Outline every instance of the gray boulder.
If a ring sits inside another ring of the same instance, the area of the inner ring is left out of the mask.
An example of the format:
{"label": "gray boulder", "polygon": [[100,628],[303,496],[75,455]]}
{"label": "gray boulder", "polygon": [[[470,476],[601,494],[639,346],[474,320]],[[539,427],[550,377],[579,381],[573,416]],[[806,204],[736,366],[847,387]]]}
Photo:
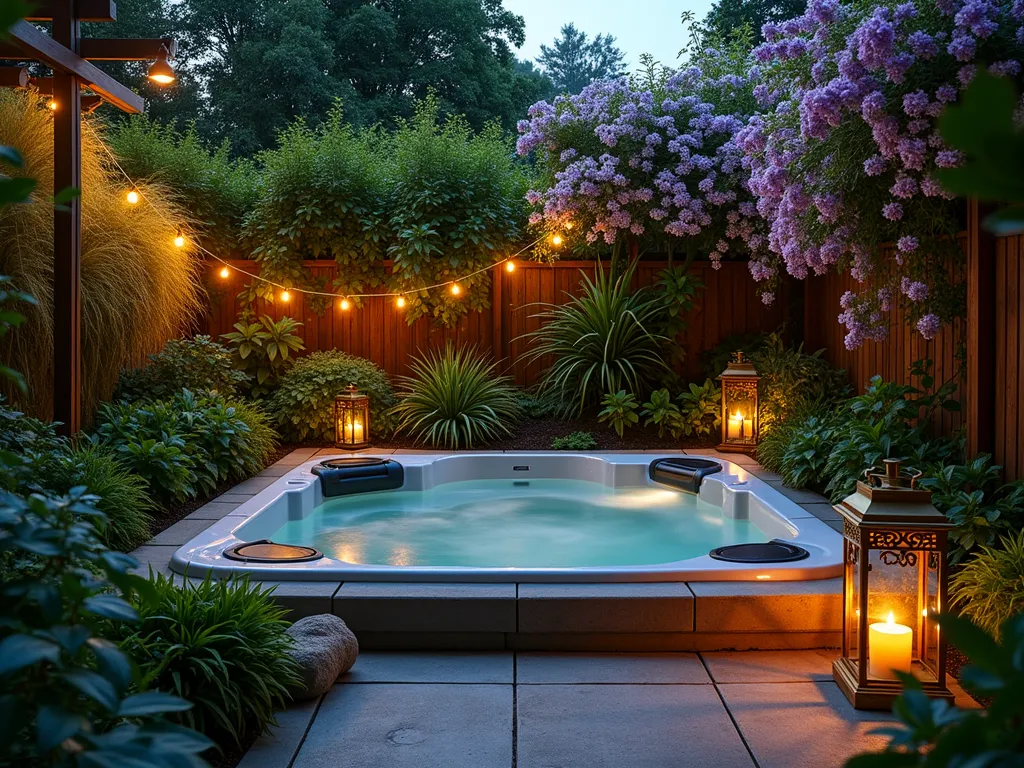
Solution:
{"label": "gray boulder", "polygon": [[293,694],[296,699],[306,699],[316,697],[328,691],[340,675],[348,671],[355,662],[358,655],[358,641],[353,633],[339,617],[329,614],[320,614],[301,619],[285,630],[294,640],[291,654],[300,665],[302,681]]}

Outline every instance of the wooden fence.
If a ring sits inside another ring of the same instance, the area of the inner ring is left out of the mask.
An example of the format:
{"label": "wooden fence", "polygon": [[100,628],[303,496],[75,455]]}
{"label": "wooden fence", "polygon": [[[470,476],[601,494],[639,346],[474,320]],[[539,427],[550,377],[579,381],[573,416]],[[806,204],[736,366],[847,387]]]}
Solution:
{"label": "wooden fence", "polygon": [[[430,318],[422,317],[409,326],[404,313],[389,299],[368,299],[362,307],[343,311],[333,306],[320,315],[311,310],[301,294],[295,294],[289,303],[262,303],[258,310],[276,318],[289,316],[303,321],[301,332],[307,351],[337,349],[372,360],[390,374],[406,374],[411,357],[424,351],[442,347],[448,342],[474,345],[500,361],[502,369],[512,375],[519,386],[535,383],[544,366],[543,360],[528,365],[525,358],[529,341],[519,337],[540,327],[541,321],[535,317],[541,303],[562,304],[579,291],[581,270],[593,272],[594,261],[562,261],[552,265],[520,263],[514,273],[492,270],[489,310],[468,312],[454,328],[435,327]],[[792,314],[799,318],[799,306],[792,303],[801,294],[791,281],[784,281],[779,295],[771,307],[762,304],[745,263],[726,262],[716,271],[707,263],[695,263],[692,270],[705,284],[695,308],[686,316],[687,327],[678,340],[686,355],[679,372],[691,378],[701,375],[700,354],[732,334],[776,330]],[[238,310],[237,295],[249,279],[233,269],[226,280],[219,277],[220,264],[210,264],[211,308],[200,324],[201,331],[215,337],[232,330]],[[658,261],[641,261],[633,279],[637,286],[653,284],[666,263]],[[314,278],[333,278],[336,267],[333,262],[305,261]],[[255,266],[250,260],[231,263],[251,271]]]}

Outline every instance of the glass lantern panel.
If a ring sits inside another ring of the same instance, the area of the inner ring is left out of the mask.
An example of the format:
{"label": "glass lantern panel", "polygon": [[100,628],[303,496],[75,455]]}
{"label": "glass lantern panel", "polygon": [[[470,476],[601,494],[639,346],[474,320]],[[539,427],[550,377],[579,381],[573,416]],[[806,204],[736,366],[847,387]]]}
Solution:
{"label": "glass lantern panel", "polygon": [[893,669],[920,675],[919,648],[921,640],[921,600],[920,596],[921,570],[927,566],[926,554],[919,551],[895,549],[872,550],[869,554],[868,601],[868,626],[867,649],[869,679],[896,680]]}
{"label": "glass lantern panel", "polygon": [[940,552],[920,552],[923,564],[920,569],[922,582],[921,589],[921,623],[918,653],[923,669],[922,679],[937,679],[939,663],[939,630],[935,618],[941,610],[939,592],[938,567]]}
{"label": "glass lantern panel", "polygon": [[725,404],[726,420],[725,442],[742,444],[751,443],[755,441],[756,397],[756,384],[732,382],[723,382],[723,394]]}
{"label": "glass lantern panel", "polygon": [[861,656],[861,645],[859,633],[860,605],[861,596],[860,591],[860,582],[861,568],[859,560],[859,549],[850,542],[846,542],[846,546],[854,550],[848,554],[846,585],[849,584],[849,593],[846,606],[846,629],[847,657],[853,661],[858,661]]}

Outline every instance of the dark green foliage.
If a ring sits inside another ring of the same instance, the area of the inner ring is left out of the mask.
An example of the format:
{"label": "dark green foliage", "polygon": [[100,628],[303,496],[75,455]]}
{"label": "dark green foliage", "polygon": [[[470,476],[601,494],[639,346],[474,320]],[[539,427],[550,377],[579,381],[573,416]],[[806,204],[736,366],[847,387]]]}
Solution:
{"label": "dark green foliage", "polygon": [[470,448],[491,442],[500,437],[511,434],[511,427],[521,416],[516,390],[510,378],[495,374],[496,364],[490,363],[471,348],[456,348],[449,343],[443,351],[434,351],[415,359],[411,364],[412,376],[402,377],[398,403],[392,412],[396,420],[396,431],[410,435],[420,442],[449,449]]}
{"label": "dark green foliage", "polygon": [[290,441],[312,440],[334,442],[333,412],[335,397],[353,384],[370,398],[371,436],[385,436],[391,432],[393,421],[388,410],[397,403],[388,377],[383,370],[370,361],[338,351],[316,351],[296,361],[295,365],[281,377],[278,388],[269,401],[267,409],[276,418],[281,436]]}
{"label": "dark green foliage", "polygon": [[663,437],[666,431],[675,438],[682,434],[682,417],[679,407],[672,401],[672,397],[668,389],[663,388],[653,392],[648,402],[643,403],[643,410],[640,415],[647,417],[644,423],[645,427],[653,424],[658,427],[658,436]]}
{"label": "dark green foliage", "polygon": [[688,391],[682,392],[678,398],[680,402],[679,411],[679,427],[684,435],[702,436],[709,435],[721,424],[721,390],[711,379],[707,379],[702,386],[691,382],[688,387]]}
{"label": "dark green foliage", "polygon": [[971,620],[985,631],[998,637],[999,629],[1007,620],[1024,612],[1024,528],[1003,537],[993,546],[983,546],[956,571],[949,585],[951,605],[962,616]]}
{"label": "dark green foliage", "polygon": [[623,390],[638,398],[651,382],[669,370],[661,354],[666,338],[657,331],[665,307],[659,292],[646,287],[634,291],[630,285],[635,263],[615,279],[598,264],[593,279],[583,273],[581,295],[572,297],[568,304],[546,305],[536,316],[542,319],[542,328],[522,337],[531,340],[527,358],[532,362],[548,356],[555,362],[544,372],[540,387],[541,393],[557,400],[563,410],[581,412],[588,405],[596,404],[605,393]]}
{"label": "dark green foliage", "polygon": [[571,94],[577,94],[587,85],[595,80],[612,79],[623,75],[626,71],[623,52],[615,46],[615,36],[600,34],[589,40],[587,34],[570,22],[561,28],[559,37],[554,40],[551,46],[541,44],[541,55],[536,59],[557,90]]}
{"label": "dark green foliage", "polygon": [[563,437],[557,437],[552,440],[551,449],[556,450],[579,451],[589,451],[597,448],[597,441],[590,432],[577,431]]}
{"label": "dark green foliage", "polygon": [[620,438],[623,436],[624,429],[636,425],[639,419],[636,409],[640,406],[633,394],[622,390],[615,393],[608,393],[604,395],[601,401],[602,408],[598,415],[599,422],[608,423]]}
{"label": "dark green foliage", "polygon": [[97,497],[96,508],[105,515],[105,523],[98,526],[100,538],[106,546],[118,551],[131,552],[150,538],[151,513],[155,507],[149,495],[145,479],[130,471],[120,463],[113,449],[84,442],[79,447],[69,448],[61,454],[56,464],[56,470],[47,482],[56,493],[66,493],[76,486],[84,486],[89,493]]}
{"label": "dark green foliage", "polygon": [[178,722],[207,734],[223,747],[241,747],[247,734],[265,732],[273,722],[273,713],[289,703],[289,690],[299,682],[298,666],[288,652],[292,642],[285,632],[288,624],[283,618],[286,612],[273,601],[273,588],[264,589],[258,584],[250,584],[248,579],[184,583],[181,587],[159,574],[152,585],[156,598],[135,606],[141,619],[138,625],[122,628],[118,645],[141,666],[141,687],[166,690],[194,702],[194,707],[177,715]]}
{"label": "dark green foliage", "polygon": [[[163,720],[163,715],[179,717],[192,706],[181,698],[154,690],[130,693],[139,676],[131,659],[103,636],[138,620],[136,606],[152,606],[153,588],[146,579],[128,573],[136,563],[131,557],[105,548],[93,523],[104,525],[103,515],[94,508],[96,500],[77,487],[66,497],[33,496],[26,498],[0,491],[0,562],[3,566],[0,611],[0,764],[25,766],[60,765],[93,766],[142,765],[166,768],[207,765],[197,756],[213,745],[203,735]],[[16,458],[5,456],[5,467]]]}
{"label": "dark green foliage", "polygon": [[306,349],[305,345],[295,331],[303,325],[288,316],[277,321],[264,314],[257,323],[238,322],[234,326],[236,331],[221,335],[232,347],[236,366],[252,376],[251,394],[264,396],[273,390],[281,374],[294,362],[291,353]]}
{"label": "dark green foliage", "polygon": [[45,490],[43,483],[56,471],[58,459],[66,445],[66,440],[57,436],[54,424],[39,420],[7,407],[0,396],[0,451],[18,455],[18,460],[7,467],[2,475],[2,486],[7,490],[26,494],[36,490]]}
{"label": "dark green foliage", "polygon": [[685,315],[691,311],[695,305],[697,295],[705,286],[699,278],[689,274],[687,266],[678,266],[662,270],[656,283],[656,289],[661,292],[665,308],[664,321],[660,333],[667,338],[667,358],[679,363],[685,358],[685,348],[678,341],[678,337],[687,327]]}
{"label": "dark green foliage", "polygon": [[[826,412],[821,416],[809,415],[802,419],[791,419],[769,433],[765,441],[758,448],[758,458],[764,466],[781,474],[784,482],[788,487],[799,488],[809,487],[822,488],[829,482],[824,470],[841,427],[841,417],[838,411]],[[787,436],[788,440],[784,446],[779,460],[768,460],[769,455],[774,456],[773,448]],[[761,456],[766,442],[770,448]]]}
{"label": "dark green foliage", "polygon": [[158,182],[168,189],[190,213],[205,245],[217,252],[230,251],[238,247],[243,219],[255,203],[258,193],[258,176],[255,165],[250,160],[232,160],[229,156],[229,146],[225,142],[213,153],[201,142],[194,125],[179,133],[171,123],[162,123],[145,116],[139,115],[113,125],[104,136],[127,175],[134,180]]}
{"label": "dark green foliage", "polygon": [[[164,502],[177,501],[211,491],[221,482],[230,478],[241,479],[261,468],[271,449],[267,446],[268,428],[266,416],[259,410],[243,406],[240,411],[235,402],[218,395],[197,395],[186,389],[169,399],[135,404],[108,404],[101,407],[94,441],[115,450],[119,461],[146,480],[151,495]],[[253,420],[252,427],[245,419]]]}
{"label": "dark green foliage", "polygon": [[768,334],[756,332],[734,334],[727,336],[714,346],[709,349],[702,351],[700,358],[702,368],[706,377],[714,379],[723,372],[738,350],[743,352],[744,356],[748,359],[765,344]]}
{"label": "dark green foliage", "polygon": [[[0,274],[0,339],[11,330],[20,326],[26,319],[24,315],[9,306],[13,304],[36,304],[35,300],[31,295],[14,289],[11,285],[11,278]],[[22,394],[28,391],[23,375],[18,371],[8,366],[0,364],[0,378],[5,378],[11,381]],[[2,205],[5,185],[17,180],[0,178],[0,205]],[[8,148],[0,146],[0,156],[13,151]]]}
{"label": "dark green foliage", "polygon": [[520,409],[525,417],[532,419],[542,419],[556,415],[558,408],[557,402],[553,402],[550,397],[539,397],[519,391],[516,395],[516,399]]}
{"label": "dark green foliage", "polygon": [[748,27],[752,36],[750,40],[751,47],[758,45],[764,40],[760,30],[766,22],[780,22],[803,15],[807,5],[806,0],[718,0],[711,7],[701,24],[705,35],[710,40],[727,39],[740,27]]}
{"label": "dark green foliage", "polygon": [[228,398],[245,386],[249,379],[245,373],[235,368],[231,352],[221,344],[211,340],[209,336],[201,335],[192,338],[169,340],[162,351],[150,356],[149,364],[139,369],[122,371],[115,392],[115,399],[129,402],[158,400],[170,397],[183,389],[199,392],[215,391]]}
{"label": "dark green foliage", "polygon": [[1019,766],[1024,758],[1024,695],[1024,615],[1019,614],[1002,624],[999,642],[967,619],[946,615],[937,619],[948,640],[971,661],[961,672],[960,683],[971,695],[990,700],[988,707],[977,709],[956,709],[948,700],[929,700],[913,676],[901,675],[904,691],[892,708],[899,724],[876,729],[873,733],[887,736],[891,741],[882,753],[859,755],[847,762],[846,768],[949,768],[953,766],[998,768]]}
{"label": "dark green foliage", "polygon": [[978,547],[994,545],[1000,536],[1020,529],[1024,521],[1024,482],[1001,484],[1001,467],[992,464],[992,456],[980,454],[967,464],[935,464],[926,468],[926,475],[921,481],[921,486],[933,492],[932,503],[948,517],[955,527],[950,533],[950,562],[957,563]]}

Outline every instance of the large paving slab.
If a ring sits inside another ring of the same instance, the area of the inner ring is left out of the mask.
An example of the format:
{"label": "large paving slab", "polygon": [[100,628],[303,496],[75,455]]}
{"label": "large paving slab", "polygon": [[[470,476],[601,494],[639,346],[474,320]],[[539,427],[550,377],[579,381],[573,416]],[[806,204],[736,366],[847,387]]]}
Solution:
{"label": "large paving slab", "polygon": [[340,586],[340,582],[326,581],[309,582],[287,581],[261,581],[262,587],[274,587],[273,598],[281,606],[288,609],[287,620],[293,622],[308,616],[331,613],[333,596]]}
{"label": "large paving slab", "polygon": [[353,668],[340,678],[339,682],[348,683],[468,683],[512,684],[513,680],[513,654],[509,652],[492,653],[486,652],[411,652],[403,653],[372,652],[361,654]]}
{"label": "large paving slab", "polygon": [[[753,764],[714,687],[708,685],[517,685],[517,768],[744,768]],[[805,764],[793,762],[788,768]]]}
{"label": "large paving slab", "polygon": [[519,602],[518,628],[520,633],[611,633],[692,632],[694,605],[693,594],[685,583],[639,583],[635,584],[520,584],[518,592]]}
{"label": "large paving slab", "polygon": [[178,545],[143,545],[129,554],[139,563],[134,572],[146,576],[152,568],[154,574],[161,573],[170,574],[170,562],[174,552],[178,549]]}
{"label": "large paving slab", "polygon": [[884,747],[888,740],[884,737],[867,735],[870,730],[894,721],[892,714],[854,710],[834,682],[811,682],[807,683],[749,684],[720,685],[719,689],[732,715],[761,768],[793,768],[800,766],[819,768],[841,768],[849,757],[859,753]]}
{"label": "large paving slab", "polygon": [[[209,502],[204,505],[183,519],[186,521],[204,520],[210,523],[217,521],[230,514],[236,510],[241,502],[225,501],[218,500],[233,494],[226,494],[217,500]],[[244,497],[246,502],[250,497]]]}
{"label": "large paving slab", "polygon": [[767,683],[825,681],[832,679],[832,663],[839,655],[837,650],[819,650],[785,651],[705,652],[701,655],[711,674],[712,679],[717,683]]}
{"label": "large paving slab", "polygon": [[513,686],[508,685],[371,684],[367,685],[336,685],[328,692],[291,768],[441,768],[510,768],[513,759],[512,734]]}
{"label": "large paving slab", "polygon": [[692,653],[594,654],[544,653],[518,653],[516,659],[516,681],[520,684],[709,684],[711,680],[697,655]]}
{"label": "large paving slab", "polygon": [[277,726],[272,728],[270,733],[263,735],[252,745],[236,768],[288,768],[296,754],[320,704],[321,696],[308,701],[295,704],[285,710],[275,714]]}
{"label": "large paving slab", "polygon": [[256,494],[264,490],[277,480],[278,478],[274,476],[268,476],[258,475],[244,481],[233,487],[229,492],[233,494]]}
{"label": "large paving slab", "polygon": [[183,519],[153,537],[146,545],[159,546],[171,545],[179,547],[187,543],[197,535],[210,527],[213,521],[206,519]]}
{"label": "large paving slab", "polygon": [[343,584],[334,597],[333,612],[344,620],[354,631],[399,632],[516,632],[516,584],[408,583],[352,582]]}

